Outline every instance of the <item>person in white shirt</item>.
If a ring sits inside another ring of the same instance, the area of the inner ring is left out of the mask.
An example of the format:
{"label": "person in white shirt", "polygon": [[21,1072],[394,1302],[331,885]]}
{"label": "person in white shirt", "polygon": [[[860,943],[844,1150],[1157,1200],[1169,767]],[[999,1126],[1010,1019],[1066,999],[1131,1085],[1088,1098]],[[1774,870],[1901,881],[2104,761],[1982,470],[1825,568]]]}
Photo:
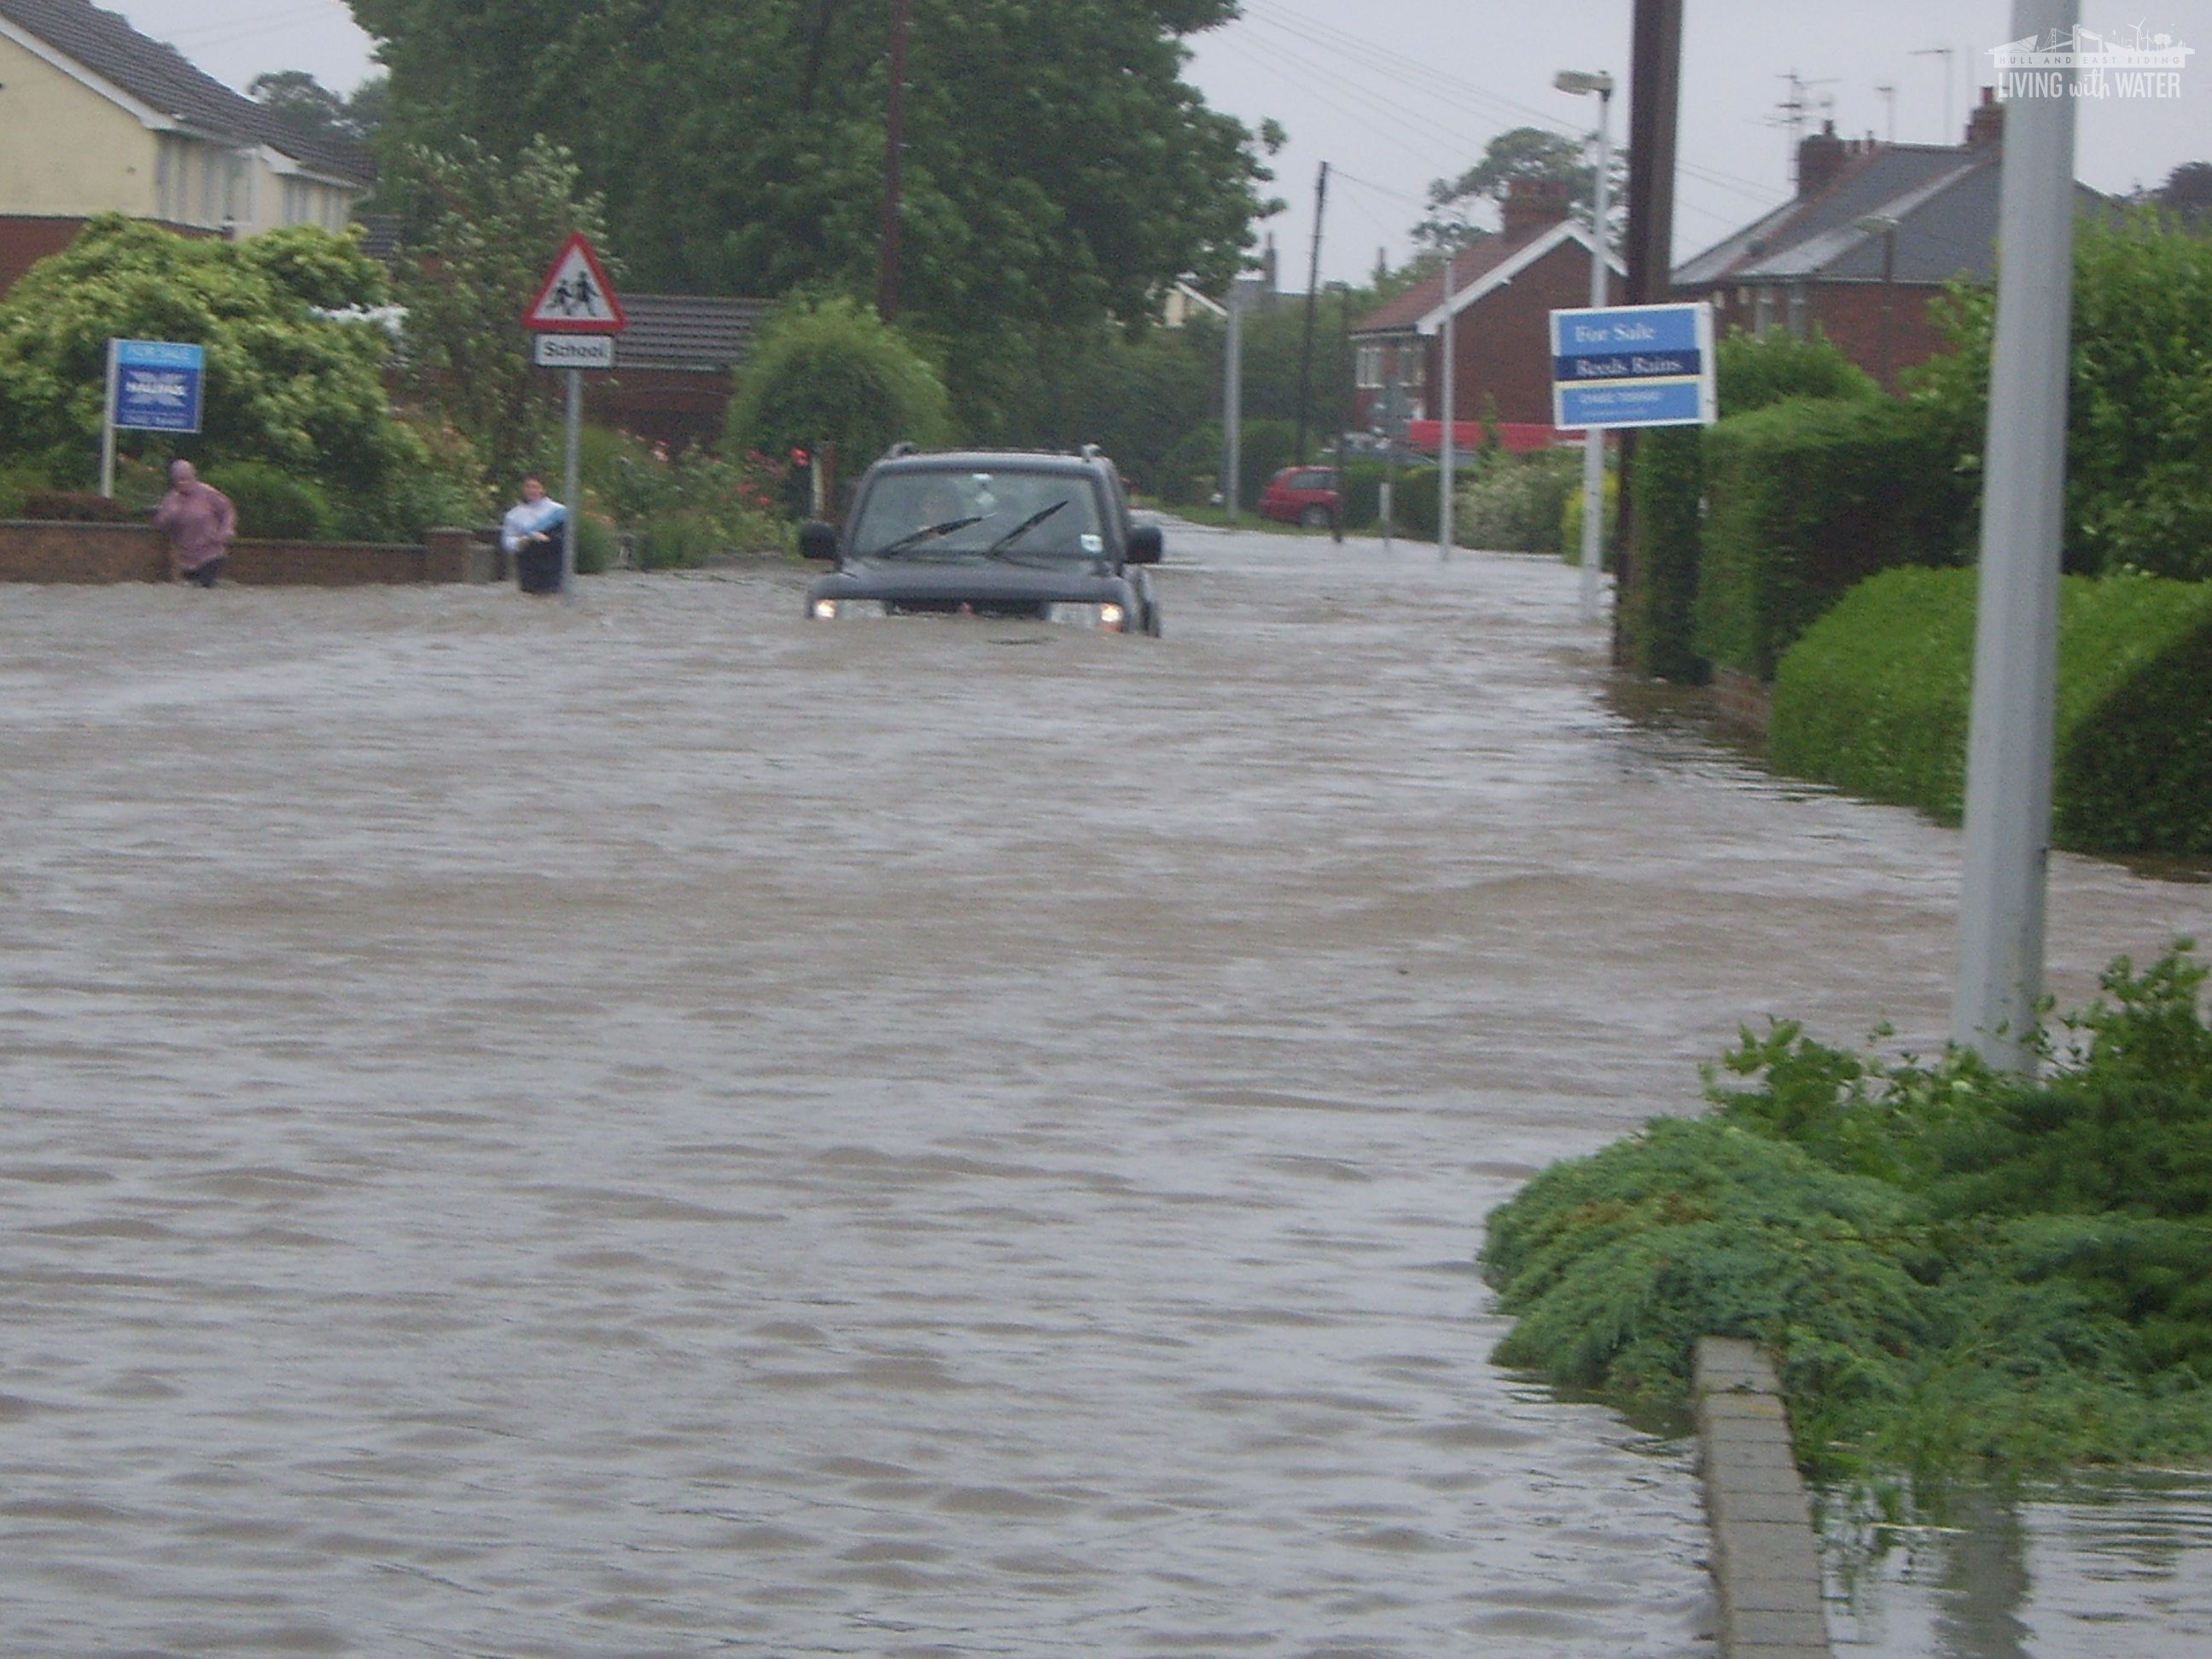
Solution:
{"label": "person in white shirt", "polygon": [[546,592],[559,591],[562,565],[562,532],[567,519],[566,507],[548,495],[541,476],[526,474],[521,483],[521,501],[508,510],[501,524],[501,546],[514,559],[518,584],[525,592]]}

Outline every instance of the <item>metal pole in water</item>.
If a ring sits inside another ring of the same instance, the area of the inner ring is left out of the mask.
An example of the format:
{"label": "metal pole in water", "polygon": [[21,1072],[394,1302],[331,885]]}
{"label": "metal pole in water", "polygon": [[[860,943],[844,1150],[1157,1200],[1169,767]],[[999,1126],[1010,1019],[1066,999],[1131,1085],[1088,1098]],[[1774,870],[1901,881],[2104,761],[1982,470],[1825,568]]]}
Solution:
{"label": "metal pole in water", "polygon": [[[1586,624],[1599,617],[1599,576],[1601,557],[1605,429],[1592,427],[1585,431],[1583,520],[1582,528],[1581,617]],[[1593,309],[1607,307],[1609,298],[1607,246],[1610,77],[1607,76],[1598,94],[1600,118],[1597,132],[1589,303]]]}
{"label": "metal pole in water", "polygon": [[1449,561],[1453,550],[1455,533],[1453,507],[1454,503],[1455,391],[1455,270],[1456,253],[1448,248],[1444,267],[1443,314],[1441,330],[1441,417],[1439,459],[1438,543],[1440,561]]}
{"label": "metal pole in water", "polygon": [[581,371],[572,368],[566,372],[566,416],[562,546],[561,590],[564,596],[573,597],[578,520],[580,514],[580,437],[581,400]]}
{"label": "metal pole in water", "polygon": [[1241,489],[1242,326],[1243,298],[1241,284],[1233,282],[1227,297],[1228,313],[1224,343],[1223,494],[1228,524],[1233,528],[1237,526]]}
{"label": "metal pole in water", "polygon": [[[1952,1037],[2001,1069],[2029,1071],[2035,1062],[2029,1040],[2043,987],[2045,885],[2051,800],[2057,616],[2064,497],[2075,112],[2069,75],[2051,96],[2039,83],[2007,100],[2000,208],[2000,264],[1991,374],[1966,798],[1964,868]],[[2011,38],[2071,40],[2078,13],[2077,0],[2014,0]]]}
{"label": "metal pole in water", "polygon": [[116,460],[116,431],[115,422],[118,368],[119,341],[111,337],[107,344],[106,389],[103,409],[100,493],[105,498],[113,498]]}

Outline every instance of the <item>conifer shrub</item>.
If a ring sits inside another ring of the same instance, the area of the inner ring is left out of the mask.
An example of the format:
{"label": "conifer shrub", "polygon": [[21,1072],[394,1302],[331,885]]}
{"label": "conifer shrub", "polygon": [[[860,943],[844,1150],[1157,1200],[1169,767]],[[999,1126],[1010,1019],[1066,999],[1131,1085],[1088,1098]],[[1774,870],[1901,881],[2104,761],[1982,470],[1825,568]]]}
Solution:
{"label": "conifer shrub", "polygon": [[[2064,578],[2061,586],[2052,836],[2057,845],[2083,852],[2212,854],[2212,586],[2136,575]],[[1957,823],[1963,811],[1973,647],[1976,571],[1897,569],[1856,587],[1789,652],[1777,673],[1769,753],[1777,769]]]}
{"label": "conifer shrub", "polygon": [[1787,1021],[1743,1038],[1707,1080],[1708,1117],[1655,1120],[1639,1134],[1543,1171],[1490,1217],[1482,1267],[1515,1323],[1497,1358],[1635,1410],[1678,1412],[1686,1404],[1694,1342],[1706,1334],[1746,1336],[1775,1352],[1801,1461],[1818,1472],[1893,1468],[1924,1474],[2212,1456],[2212,1038],[2199,1003],[2205,973],[2185,942],[2143,972],[2115,960],[2093,1007],[2041,1036],[2048,1069],[2042,1081],[1992,1073],[1964,1051],[1928,1065],[1828,1048]]}

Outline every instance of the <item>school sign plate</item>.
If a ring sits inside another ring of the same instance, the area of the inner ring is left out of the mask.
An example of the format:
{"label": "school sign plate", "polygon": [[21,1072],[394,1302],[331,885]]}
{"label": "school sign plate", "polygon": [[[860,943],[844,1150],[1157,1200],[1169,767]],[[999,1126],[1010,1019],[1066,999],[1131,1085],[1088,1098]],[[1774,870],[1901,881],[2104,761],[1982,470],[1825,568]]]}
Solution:
{"label": "school sign plate", "polygon": [[1711,307],[1699,303],[1553,311],[1550,314],[1553,372],[1553,425],[1569,429],[1710,424],[1717,418]]}

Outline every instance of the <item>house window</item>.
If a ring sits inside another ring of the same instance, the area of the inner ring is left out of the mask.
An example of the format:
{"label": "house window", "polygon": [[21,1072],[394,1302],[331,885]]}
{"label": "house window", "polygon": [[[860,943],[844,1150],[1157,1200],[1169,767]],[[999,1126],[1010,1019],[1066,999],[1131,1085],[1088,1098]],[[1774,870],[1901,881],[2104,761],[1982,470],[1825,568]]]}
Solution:
{"label": "house window", "polygon": [[181,224],[191,222],[191,165],[195,147],[191,140],[180,135],[166,133],[158,137],[156,174],[156,214],[168,222]]}
{"label": "house window", "polygon": [[1768,335],[1775,321],[1774,295],[1771,288],[1762,286],[1757,289],[1755,295],[1753,331],[1755,337],[1763,339]]}
{"label": "house window", "polygon": [[222,222],[250,228],[253,219],[252,177],[248,158],[242,151],[226,152],[222,159],[224,182],[222,210],[220,217]]}
{"label": "house window", "polygon": [[1809,294],[1806,286],[1801,283],[1790,286],[1788,297],[1788,332],[1792,337],[1803,338],[1809,333]]}

